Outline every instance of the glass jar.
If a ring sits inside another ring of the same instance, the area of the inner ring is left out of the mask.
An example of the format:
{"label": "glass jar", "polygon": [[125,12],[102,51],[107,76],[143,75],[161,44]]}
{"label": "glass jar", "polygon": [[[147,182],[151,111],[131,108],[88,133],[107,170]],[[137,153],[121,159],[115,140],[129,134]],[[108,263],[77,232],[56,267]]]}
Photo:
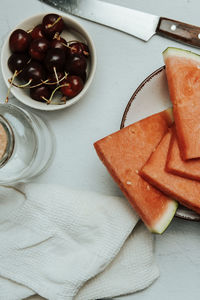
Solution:
{"label": "glass jar", "polygon": [[55,141],[54,136],[48,125],[44,121],[34,114],[28,112],[23,109],[11,104],[0,104],[0,184],[12,184],[29,181],[44,171],[49,165],[53,157]]}

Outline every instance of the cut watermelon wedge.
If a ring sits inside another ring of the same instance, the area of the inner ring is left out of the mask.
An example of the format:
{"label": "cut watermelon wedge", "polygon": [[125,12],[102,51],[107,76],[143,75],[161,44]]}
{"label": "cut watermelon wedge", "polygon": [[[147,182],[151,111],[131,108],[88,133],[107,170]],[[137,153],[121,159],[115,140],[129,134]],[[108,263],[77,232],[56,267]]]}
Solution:
{"label": "cut watermelon wedge", "polygon": [[166,67],[166,72],[170,96],[173,106],[173,111],[176,127],[179,146],[181,151],[181,155],[184,160],[200,157],[200,83],[200,56],[192,52],[176,48],[167,48],[163,53],[163,55]]}
{"label": "cut watermelon wedge", "polygon": [[144,119],[124,128],[119,131],[104,138],[96,142],[94,146],[99,157],[107,168],[109,172],[131,204],[135,209],[150,231],[157,233],[161,233],[166,229],[174,215],[178,204],[173,200],[162,193],[149,184],[139,176],[139,172],[142,167],[156,147],[165,133],[173,122],[171,110],[167,110]]}
{"label": "cut watermelon wedge", "polygon": [[200,159],[196,159],[185,161],[183,161],[180,154],[180,150],[178,144],[175,128],[174,128],[168,153],[168,157],[166,166],[166,170],[171,173],[180,176],[196,180],[200,180]]}
{"label": "cut watermelon wedge", "polygon": [[140,174],[143,178],[163,192],[177,200],[182,204],[187,207],[199,213],[200,213],[200,182],[194,180],[188,179],[168,173],[165,169],[170,142],[172,135],[172,131],[169,131],[164,137],[158,146],[155,152],[151,156],[147,162],[142,169]]}

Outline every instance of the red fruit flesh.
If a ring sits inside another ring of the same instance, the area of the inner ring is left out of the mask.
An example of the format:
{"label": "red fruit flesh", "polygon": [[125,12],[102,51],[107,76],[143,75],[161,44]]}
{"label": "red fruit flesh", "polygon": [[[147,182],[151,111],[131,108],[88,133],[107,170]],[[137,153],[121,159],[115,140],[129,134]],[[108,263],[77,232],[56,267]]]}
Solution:
{"label": "red fruit flesh", "polygon": [[166,170],[172,174],[196,180],[200,180],[200,159],[195,159],[184,161],[181,157],[181,153],[178,144],[177,134],[174,126],[173,131],[173,133],[168,153],[168,157],[166,166]]}
{"label": "red fruit flesh", "polygon": [[166,171],[166,165],[168,153],[169,148],[172,135],[171,129],[163,138],[160,143],[147,162],[140,173],[145,180],[166,194],[175,199],[181,204],[199,213],[200,213],[200,200],[199,196],[200,192],[200,182],[193,180],[174,175]]}
{"label": "red fruit flesh", "polygon": [[[151,231],[160,233],[165,229],[158,224],[163,223],[162,219],[165,219],[165,225],[167,225],[165,217],[166,216],[166,212],[173,202],[170,198],[166,196],[142,179],[139,174],[141,169],[164,135],[172,123],[171,114],[167,111],[163,111],[128,126],[96,142],[94,145],[98,155],[106,167],[110,174],[116,182],[126,197],[147,226]],[[171,213],[171,218],[175,211]],[[163,230],[158,231],[159,227]]]}
{"label": "red fruit flesh", "polygon": [[166,66],[166,73],[170,97],[173,104],[173,113],[176,126],[176,131],[182,159],[185,160],[197,158],[200,158],[200,110],[200,67],[199,69],[200,61],[200,57],[196,54],[186,50],[168,47],[163,53]]}

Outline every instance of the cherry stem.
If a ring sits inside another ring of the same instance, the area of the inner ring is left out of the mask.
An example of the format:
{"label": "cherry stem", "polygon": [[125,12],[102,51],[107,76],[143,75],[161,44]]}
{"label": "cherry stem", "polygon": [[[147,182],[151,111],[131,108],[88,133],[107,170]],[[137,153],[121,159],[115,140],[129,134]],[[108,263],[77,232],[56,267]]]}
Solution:
{"label": "cherry stem", "polygon": [[[11,85],[19,88],[27,88],[25,87],[32,88],[29,86],[32,81],[32,79],[31,79],[26,83],[23,85],[18,85],[14,83],[13,82],[14,77],[13,79],[14,75],[12,78],[8,80],[10,84],[13,84]],[[38,84],[40,85],[43,83]],[[31,86],[34,87],[35,87],[35,86]],[[39,85],[35,85],[37,86]]]}
{"label": "cherry stem", "polygon": [[47,25],[47,28],[51,28],[52,27],[62,19],[62,18],[63,17],[59,16],[54,23],[50,24]]}
{"label": "cherry stem", "polygon": [[54,39],[60,40],[61,37],[60,36],[59,32],[56,32],[53,38]]}
{"label": "cherry stem", "polygon": [[49,100],[47,99],[43,96],[41,98],[45,101],[46,101],[47,104]]}
{"label": "cherry stem", "polygon": [[66,96],[63,96],[61,99],[62,103],[63,101],[65,105],[66,104],[67,98]]}
{"label": "cherry stem", "polygon": [[54,89],[47,103],[48,104],[50,104],[54,95],[56,91],[62,87],[70,85],[68,84],[62,84],[64,85],[60,85]]}
{"label": "cherry stem", "polygon": [[62,42],[61,44],[68,48],[70,48],[68,45]]}
{"label": "cherry stem", "polygon": [[45,84],[50,80],[48,79],[44,81],[41,80],[41,83],[39,83],[35,85],[29,87],[30,89],[33,88],[40,86],[43,84]]}
{"label": "cherry stem", "polygon": [[72,41],[68,41],[67,44],[79,42],[81,41],[75,40],[70,40]]}
{"label": "cherry stem", "polygon": [[[21,88],[34,88],[39,86],[43,84],[46,84],[48,82],[48,78],[47,80],[43,81],[42,82],[37,84],[33,86],[26,86],[26,83],[25,86],[21,85],[19,85],[12,83],[13,86]],[[8,83],[11,83],[11,79],[7,80],[10,82]]]}
{"label": "cherry stem", "polygon": [[86,56],[89,56],[89,52],[85,50],[83,50],[83,54]]}
{"label": "cherry stem", "polygon": [[11,79],[10,85],[8,89],[5,101],[6,104],[8,101],[11,89],[12,85],[13,87],[13,82],[15,78],[18,74],[18,72],[16,69]]}
{"label": "cherry stem", "polygon": [[[62,105],[66,104],[66,103],[65,99],[64,102],[61,98],[61,101],[59,103],[55,103],[51,102],[51,105]],[[46,102],[47,99],[43,97],[41,98],[44,99]],[[67,100],[67,99],[66,98],[66,100]],[[47,104],[48,104],[48,103],[47,102]]]}
{"label": "cherry stem", "polygon": [[57,82],[58,81],[54,82],[48,82],[48,78],[46,81],[43,81],[44,84],[49,85],[54,85],[59,83],[65,79],[66,79],[68,75],[66,72],[65,75]]}
{"label": "cherry stem", "polygon": [[56,69],[54,66],[53,69],[55,76],[57,84],[59,84],[59,79],[57,74]]}

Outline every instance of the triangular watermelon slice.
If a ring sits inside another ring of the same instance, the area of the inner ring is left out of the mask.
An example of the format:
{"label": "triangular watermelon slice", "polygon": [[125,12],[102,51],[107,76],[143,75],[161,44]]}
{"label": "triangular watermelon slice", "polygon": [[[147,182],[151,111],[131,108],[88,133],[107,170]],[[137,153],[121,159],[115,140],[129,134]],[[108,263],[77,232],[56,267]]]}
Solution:
{"label": "triangular watermelon slice", "polygon": [[200,157],[200,56],[192,52],[176,48],[169,47],[163,53],[164,60],[166,67],[166,72],[170,97],[173,104],[173,111],[176,127],[178,140],[182,158],[185,160]]}
{"label": "triangular watermelon slice", "polygon": [[149,229],[151,231],[155,233],[161,233],[166,229],[174,215],[177,208],[177,203],[169,197],[165,195],[142,179],[139,174],[140,170],[156,147],[173,122],[171,110],[168,110],[151,116],[122,129],[98,141],[94,145],[97,153],[109,172],[131,204]]}
{"label": "triangular watermelon slice", "polygon": [[175,128],[174,128],[168,153],[168,157],[166,165],[166,170],[172,174],[184,177],[191,179],[198,180],[200,181],[200,159],[195,159],[184,161],[181,157],[180,150],[178,144],[176,132]]}
{"label": "triangular watermelon slice", "polygon": [[140,173],[144,179],[157,188],[178,201],[183,205],[199,213],[200,213],[200,182],[193,180],[174,175],[166,171],[166,164],[169,147],[172,135],[172,130],[169,130],[163,138],[158,146],[142,169]]}

